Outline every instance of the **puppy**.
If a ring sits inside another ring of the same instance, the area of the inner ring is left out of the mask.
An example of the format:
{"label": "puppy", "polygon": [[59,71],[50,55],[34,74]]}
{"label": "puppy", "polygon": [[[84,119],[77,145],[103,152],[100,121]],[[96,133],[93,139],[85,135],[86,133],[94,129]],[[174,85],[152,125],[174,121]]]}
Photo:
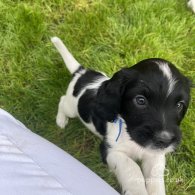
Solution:
{"label": "puppy", "polygon": [[[83,68],[73,57],[59,38],[55,37],[51,39],[57,49],[61,55],[68,69],[73,76],[67,90],[66,95],[62,96],[59,103],[58,112],[56,120],[59,127],[64,128],[67,124],[69,118],[79,117],[83,124],[92,132],[102,139],[102,143],[100,149],[103,160],[115,174],[122,188],[122,194],[129,195],[165,195],[164,179],[163,178],[165,166],[165,154],[174,150],[181,140],[181,132],[179,126],[187,110],[189,102],[190,90],[188,79],[179,72],[174,65],[165,60],[156,58],[148,59],[142,61],[129,68],[124,68],[114,74],[112,78],[108,77],[103,73]],[[140,168],[136,162],[137,160],[142,162]]]}

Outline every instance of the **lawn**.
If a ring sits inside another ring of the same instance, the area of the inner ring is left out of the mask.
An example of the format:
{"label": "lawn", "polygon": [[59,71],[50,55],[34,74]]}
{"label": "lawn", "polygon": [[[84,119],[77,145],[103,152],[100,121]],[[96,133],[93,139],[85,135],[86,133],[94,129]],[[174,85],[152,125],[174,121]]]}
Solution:
{"label": "lawn", "polygon": [[[86,67],[106,72],[110,76],[116,71],[125,66],[131,66],[140,60],[151,57],[157,57],[164,58],[172,62],[187,76],[195,83],[195,15],[187,8],[185,0],[85,0],[0,0],[0,107],[8,111],[36,133],[51,141],[75,157],[118,190],[121,190],[114,176],[101,161],[99,153],[99,139],[93,135],[76,119],[72,119],[65,130],[60,130],[55,123],[58,102],[61,95],[65,92],[71,77],[66,69],[60,56],[50,42],[50,37],[59,36],[64,42],[80,63]],[[192,89],[192,96],[189,110],[182,124],[183,140],[179,148],[173,153],[168,155],[165,180],[167,195],[191,195],[195,193],[195,89]]]}

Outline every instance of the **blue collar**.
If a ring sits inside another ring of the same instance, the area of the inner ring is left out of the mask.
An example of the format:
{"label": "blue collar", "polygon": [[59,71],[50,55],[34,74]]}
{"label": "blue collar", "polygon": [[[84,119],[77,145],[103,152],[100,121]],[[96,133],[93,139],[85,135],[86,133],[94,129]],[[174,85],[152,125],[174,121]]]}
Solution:
{"label": "blue collar", "polygon": [[122,128],[122,124],[124,123],[122,119],[120,118],[116,118],[114,121],[115,125],[117,123],[119,123],[119,130],[118,135],[115,141],[117,142],[121,134]]}

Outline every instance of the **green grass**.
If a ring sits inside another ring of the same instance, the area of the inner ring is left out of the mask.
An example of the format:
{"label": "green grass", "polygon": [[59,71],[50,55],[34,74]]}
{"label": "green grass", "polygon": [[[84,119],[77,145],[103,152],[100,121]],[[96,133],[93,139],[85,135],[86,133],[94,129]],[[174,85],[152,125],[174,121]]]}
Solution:
{"label": "green grass", "polygon": [[[187,7],[185,0],[88,0],[14,0],[0,0],[0,107],[8,111],[36,133],[46,138],[71,154],[95,172],[118,190],[120,189],[113,175],[101,161],[99,153],[99,140],[86,129],[77,119],[71,120],[66,130],[60,130],[55,123],[55,118],[59,98],[65,91],[71,78],[63,63],[61,58],[50,42],[50,37],[55,36],[62,38],[68,47],[81,64],[87,67],[103,71],[110,75],[124,66],[130,66],[142,59],[150,57],[160,57],[172,61],[186,75],[195,83],[195,17]],[[182,124],[183,134],[183,142],[176,152],[168,155],[167,164],[169,175],[165,177],[167,194],[180,195],[190,195],[195,194],[195,99],[195,90],[192,88],[192,98],[189,110]]]}

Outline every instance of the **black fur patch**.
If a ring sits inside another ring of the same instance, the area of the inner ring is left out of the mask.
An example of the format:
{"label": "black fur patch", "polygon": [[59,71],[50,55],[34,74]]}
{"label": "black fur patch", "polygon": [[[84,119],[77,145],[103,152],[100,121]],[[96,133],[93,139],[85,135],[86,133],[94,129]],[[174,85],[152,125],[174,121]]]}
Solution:
{"label": "black fur patch", "polygon": [[97,131],[102,135],[105,135],[106,129],[106,122],[105,120],[101,120],[99,117],[94,115],[93,113],[95,100],[97,97],[97,89],[87,89],[84,94],[80,97],[78,105],[78,108],[79,114],[83,121],[87,123],[93,122],[94,126],[95,126]]}
{"label": "black fur patch", "polygon": [[97,90],[95,89],[90,89],[86,90],[84,94],[80,97],[78,105],[78,108],[79,114],[84,122],[88,123],[91,122],[91,113],[93,106],[94,98],[95,100]]}
{"label": "black fur patch", "polygon": [[110,147],[106,141],[104,140],[105,141],[101,142],[100,147],[100,151],[103,163],[107,164],[106,157],[107,159],[108,148],[110,148]]}
{"label": "black fur patch", "polygon": [[105,76],[98,72],[91,70],[87,70],[86,73],[81,76],[76,83],[74,88],[73,95],[74,97],[75,95],[75,97],[79,95],[79,94],[85,86],[96,81],[97,80],[102,77],[106,77]]}
{"label": "black fur patch", "polygon": [[122,95],[126,87],[127,83],[132,82],[137,78],[137,74],[134,70],[130,71],[126,68],[125,68],[123,69],[122,69],[116,73],[115,73],[111,79],[104,82],[102,84],[99,89],[97,94],[97,98],[95,100],[95,104],[93,112],[95,116],[99,117],[102,120],[109,121],[111,122],[115,120],[120,111],[120,107],[122,99]]}
{"label": "black fur patch", "polygon": [[95,124],[96,129],[101,135],[105,135],[106,131],[106,121],[105,120],[101,120],[100,117],[95,117],[92,113],[92,119],[94,126]]}

